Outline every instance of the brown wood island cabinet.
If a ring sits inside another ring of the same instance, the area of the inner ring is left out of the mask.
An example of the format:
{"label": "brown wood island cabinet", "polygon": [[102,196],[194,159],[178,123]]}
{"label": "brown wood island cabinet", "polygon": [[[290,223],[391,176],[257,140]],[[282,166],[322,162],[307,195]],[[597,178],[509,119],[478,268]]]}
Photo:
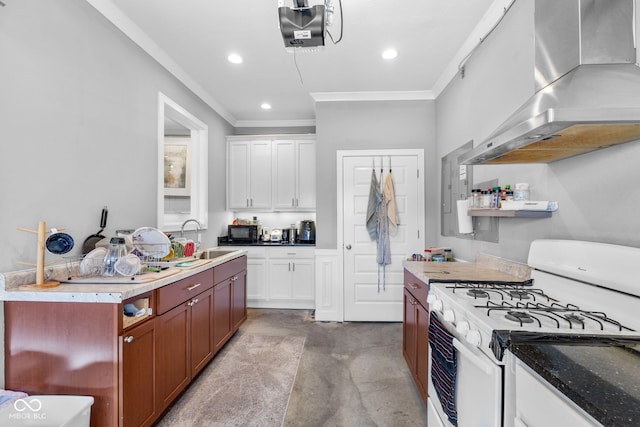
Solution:
{"label": "brown wood island cabinet", "polygon": [[217,353],[230,338],[244,321],[247,317],[246,304],[246,256],[243,260],[237,259],[226,263],[214,270],[214,299],[215,303],[214,312],[214,334],[213,338],[214,346],[214,351]]}
{"label": "brown wood island cabinet", "polygon": [[213,300],[213,268],[199,273],[157,290],[157,316],[155,320],[157,332],[156,353],[156,368],[162,375],[156,375],[157,390],[159,398],[159,408],[162,412],[187,386],[196,375],[213,357],[213,331],[214,327]]}
{"label": "brown wood island cabinet", "polygon": [[428,290],[428,285],[406,270],[404,272],[404,311],[403,334],[403,354],[411,372],[415,383],[426,405],[427,397],[428,371],[428,322],[429,316],[427,300]]}
{"label": "brown wood island cabinet", "polygon": [[[5,301],[5,388],[35,394],[65,394],[94,396],[94,403],[91,409],[91,427],[136,426],[149,426],[156,423],[169,406],[213,358],[215,354],[235,333],[246,318],[246,256],[241,256],[136,296],[120,303],[82,302]],[[124,304],[133,304],[139,309],[145,309],[145,315],[137,317],[123,316]]]}

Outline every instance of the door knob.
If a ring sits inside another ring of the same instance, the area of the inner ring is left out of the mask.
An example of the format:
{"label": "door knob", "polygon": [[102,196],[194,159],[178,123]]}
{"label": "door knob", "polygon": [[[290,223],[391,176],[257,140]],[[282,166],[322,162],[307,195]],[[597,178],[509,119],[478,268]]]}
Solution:
{"label": "door knob", "polygon": [[353,247],[349,244],[347,244],[346,247],[347,250],[349,250]]}

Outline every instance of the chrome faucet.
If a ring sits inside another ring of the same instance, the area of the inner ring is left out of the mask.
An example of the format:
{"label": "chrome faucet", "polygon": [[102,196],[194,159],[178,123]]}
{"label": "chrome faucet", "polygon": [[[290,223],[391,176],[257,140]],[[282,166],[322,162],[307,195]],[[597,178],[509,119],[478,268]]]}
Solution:
{"label": "chrome faucet", "polygon": [[184,238],[184,229],[186,225],[190,222],[194,222],[197,226],[196,230],[197,236],[197,241],[195,245],[195,250],[198,251],[201,244],[200,233],[200,231],[202,227],[200,223],[200,222],[195,219],[186,219],[188,220],[184,221],[181,227],[181,238]]}

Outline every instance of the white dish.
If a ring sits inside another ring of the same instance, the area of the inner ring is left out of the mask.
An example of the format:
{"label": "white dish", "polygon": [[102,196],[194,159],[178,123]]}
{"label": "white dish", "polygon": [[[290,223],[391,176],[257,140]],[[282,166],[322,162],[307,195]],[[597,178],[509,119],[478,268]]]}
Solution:
{"label": "white dish", "polygon": [[104,262],[104,258],[107,252],[107,249],[103,247],[97,247],[85,255],[80,264],[79,269],[81,274],[86,275],[92,274],[97,275],[101,274],[101,272]]}
{"label": "white dish", "polygon": [[169,254],[171,247],[171,243],[168,237],[161,231],[152,227],[141,227],[134,231],[132,235],[133,243],[134,247],[144,255],[161,258]]}

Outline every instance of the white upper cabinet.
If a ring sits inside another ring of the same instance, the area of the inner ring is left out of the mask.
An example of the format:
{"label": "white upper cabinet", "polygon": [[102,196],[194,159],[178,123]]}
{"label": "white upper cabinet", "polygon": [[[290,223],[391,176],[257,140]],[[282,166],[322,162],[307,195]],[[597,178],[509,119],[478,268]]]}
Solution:
{"label": "white upper cabinet", "polygon": [[227,206],[229,210],[294,211],[315,211],[316,188],[315,139],[307,135],[288,135],[275,137],[228,137]]}
{"label": "white upper cabinet", "polygon": [[271,179],[271,141],[257,140],[255,141],[228,141],[227,193],[227,205],[230,210],[258,209],[263,210],[268,210],[272,209],[271,200],[272,196]]}
{"label": "white upper cabinet", "polygon": [[310,210],[315,210],[316,191],[315,186],[315,140],[276,140],[272,142],[273,186],[273,210],[293,210],[297,211]]}
{"label": "white upper cabinet", "polygon": [[296,205],[298,209],[315,210],[316,206],[316,146],[315,141],[298,141],[297,144],[297,200]]}

